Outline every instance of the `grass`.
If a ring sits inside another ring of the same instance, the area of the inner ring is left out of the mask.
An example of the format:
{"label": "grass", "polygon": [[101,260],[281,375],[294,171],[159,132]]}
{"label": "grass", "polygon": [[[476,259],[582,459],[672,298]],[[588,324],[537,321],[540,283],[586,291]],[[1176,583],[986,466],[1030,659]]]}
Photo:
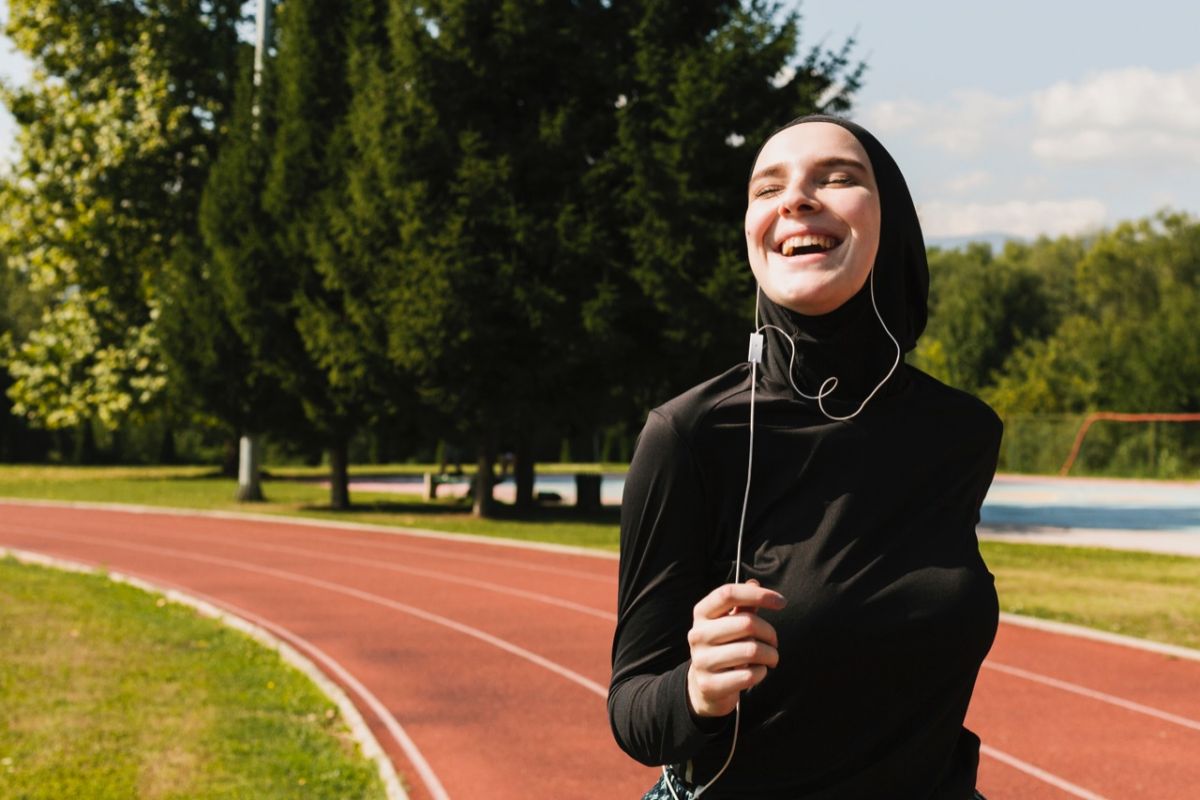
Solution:
{"label": "grass", "polygon": [[383,798],[385,792],[373,764],[363,758],[335,707],[308,679],[254,640],[186,607],[98,575],[70,573],[21,564],[10,558],[0,559],[0,626],[5,646],[0,671],[0,796],[29,800],[73,797],[162,799],[175,798]]}
{"label": "grass", "polygon": [[1003,611],[1073,623],[1111,632],[1200,649],[1200,558],[1101,549],[988,541],[980,544],[985,560],[997,579],[997,588]]}
{"label": "grass", "polygon": [[[296,516],[327,521],[348,521],[584,546],[616,551],[618,543],[618,511],[610,507],[594,514],[581,514],[571,507],[543,508],[532,514],[521,514],[501,505],[497,519],[481,520],[471,517],[467,502],[451,498],[426,503],[419,496],[384,493],[353,492],[354,508],[343,512],[330,511],[328,504],[329,491],[317,481],[328,473],[311,468],[270,468],[271,479],[263,482],[267,503],[240,504],[234,501],[235,481],[215,474],[210,468],[186,467],[61,467],[0,465],[0,497],[119,503]],[[404,465],[390,468],[369,467],[351,472],[356,475],[419,474],[433,467]],[[554,465],[574,473],[577,465]]]}
{"label": "grass", "polygon": [[[203,468],[89,468],[0,466],[0,496],[129,503],[293,515],[329,521],[351,521],[567,544],[616,551],[618,544],[618,512],[611,507],[593,515],[581,515],[572,508],[543,508],[530,515],[520,515],[501,505],[499,519],[479,521],[470,516],[465,502],[449,500],[426,503],[417,498],[385,494],[354,493],[355,510],[335,513],[327,509],[328,492],[313,479],[324,474],[315,468],[270,468],[276,479],[265,482],[268,503],[241,505],[232,501],[234,483]],[[984,541],[981,548],[996,580],[1003,610],[1077,624],[1200,649],[1200,559],[1164,555],[1083,548]],[[432,467],[419,465],[357,469],[354,474],[418,474]],[[579,471],[582,465],[553,465],[568,473]],[[604,465],[606,471],[620,471],[622,465]]]}

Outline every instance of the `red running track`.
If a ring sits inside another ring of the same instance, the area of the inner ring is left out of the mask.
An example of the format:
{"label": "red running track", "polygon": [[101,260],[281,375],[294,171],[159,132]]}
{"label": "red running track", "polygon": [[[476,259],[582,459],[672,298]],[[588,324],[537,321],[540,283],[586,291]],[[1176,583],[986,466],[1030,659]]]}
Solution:
{"label": "red running track", "polygon": [[[258,519],[62,507],[0,502],[0,546],[104,567],[201,597],[236,613],[267,622],[311,657],[316,647],[343,669],[314,658],[349,694],[402,775],[414,800],[547,797],[636,799],[655,780],[655,771],[627,759],[610,737],[604,701],[614,614],[616,562],[610,557],[478,540]],[[1200,662],[1003,623],[979,682],[967,723],[985,741],[979,788],[994,800],[1056,800],[1060,798],[1190,800],[1200,797]]]}

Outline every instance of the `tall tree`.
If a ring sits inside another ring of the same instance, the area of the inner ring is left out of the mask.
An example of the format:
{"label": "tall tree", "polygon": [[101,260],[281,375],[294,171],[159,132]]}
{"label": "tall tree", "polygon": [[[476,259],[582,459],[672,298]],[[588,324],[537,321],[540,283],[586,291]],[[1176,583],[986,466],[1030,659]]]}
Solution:
{"label": "tall tree", "polygon": [[348,165],[349,148],[341,138],[350,100],[357,88],[350,82],[349,61],[350,37],[364,18],[379,26],[383,19],[370,16],[372,3],[349,4],[335,0],[291,0],[280,10],[279,53],[273,65],[277,76],[271,160],[263,196],[264,208],[275,223],[279,252],[294,283],[295,326],[305,357],[289,368],[289,386],[305,407],[311,423],[327,444],[332,469],[333,507],[348,507],[348,443],[354,431],[386,414],[390,400],[404,393],[404,387],[393,382],[390,393],[381,389],[377,377],[386,372],[381,347],[362,337],[349,316],[355,303],[370,302],[355,296],[357,287],[342,283],[328,256],[337,239],[326,224],[330,206],[339,203],[339,188]]}
{"label": "tall tree", "polygon": [[215,143],[217,125],[228,107],[241,0],[222,0],[181,6],[176,2],[111,3],[100,0],[11,0],[6,33],[35,66],[29,86],[4,87],[0,94],[17,121],[20,157],[1,185],[7,217],[0,229],[0,246],[50,304],[40,326],[10,352],[11,369],[18,377],[8,393],[34,419],[47,426],[90,424],[93,413],[106,426],[116,425],[130,413],[155,402],[164,384],[154,323],[160,309],[151,286],[181,238],[194,230],[196,207]]}
{"label": "tall tree", "polygon": [[[788,113],[845,107],[859,76],[842,54],[815,54],[796,64],[797,21],[767,4],[642,2],[638,3],[447,0],[431,3],[391,4],[388,42],[370,41],[355,64],[365,78],[354,82],[364,101],[351,104],[353,160],[341,214],[334,224],[345,244],[351,231],[366,233],[353,247],[376,258],[342,258],[337,269],[349,284],[371,285],[381,305],[366,328],[384,332],[395,364],[414,375],[424,400],[445,411],[476,444],[480,476],[475,512],[488,514],[492,457],[501,441],[526,446],[538,431],[604,424],[632,403],[626,388],[644,380],[665,385],[647,365],[679,355],[671,371],[679,381],[699,372],[695,363],[712,363],[710,322],[731,318],[729,296],[751,297],[737,229],[748,157],[737,134],[753,137]],[[634,393],[636,404],[658,392]],[[731,354],[742,348],[739,336],[728,347]]]}
{"label": "tall tree", "polygon": [[852,39],[834,51],[816,47],[800,55],[800,20],[796,12],[784,14],[777,3],[720,0],[683,4],[666,0],[646,0],[619,6],[630,38],[617,99],[618,140],[611,154],[616,180],[612,197],[619,214],[620,234],[608,238],[618,245],[612,260],[624,266],[638,293],[626,306],[633,316],[622,328],[638,331],[631,364],[639,365],[639,411],[743,358],[753,305],[753,278],[747,265],[740,223],[745,211],[745,187],[755,148],[777,125],[808,112],[847,112],[865,66],[851,63]]}
{"label": "tall tree", "polygon": [[231,325],[246,346],[255,370],[268,376],[303,408],[308,431],[328,448],[331,467],[331,506],[348,508],[348,440],[358,428],[389,409],[375,379],[378,349],[351,325],[347,303],[370,301],[348,296],[333,275],[320,272],[320,255],[331,247],[324,222],[345,168],[344,150],[335,134],[343,125],[347,105],[355,90],[347,80],[347,37],[356,5],[324,0],[289,0],[276,16],[277,55],[266,64],[259,92],[250,87],[248,64],[244,69],[243,90],[225,148],[213,169],[203,202],[202,229],[213,254],[213,269]]}

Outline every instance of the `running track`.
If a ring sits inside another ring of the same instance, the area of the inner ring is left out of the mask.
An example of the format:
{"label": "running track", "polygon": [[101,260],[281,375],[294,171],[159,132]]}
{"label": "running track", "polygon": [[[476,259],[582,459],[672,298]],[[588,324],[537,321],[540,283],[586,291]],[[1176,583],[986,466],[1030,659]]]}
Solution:
{"label": "running track", "polygon": [[[271,628],[319,664],[347,690],[407,783],[412,800],[541,797],[637,799],[655,774],[625,757],[611,740],[604,701],[614,609],[616,564],[610,557],[465,539],[249,519],[2,503],[0,507],[0,546],[96,565],[190,593]],[[981,675],[967,723],[985,742],[979,787],[994,800],[1077,798],[1183,800],[1200,798],[1200,662],[1004,623]],[[333,669],[314,647],[342,668]]]}

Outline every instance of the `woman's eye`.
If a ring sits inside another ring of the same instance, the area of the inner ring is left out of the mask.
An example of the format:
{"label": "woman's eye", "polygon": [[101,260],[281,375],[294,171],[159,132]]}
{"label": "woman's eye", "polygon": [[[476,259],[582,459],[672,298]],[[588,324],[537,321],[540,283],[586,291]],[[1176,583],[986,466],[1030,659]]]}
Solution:
{"label": "woman's eye", "polygon": [[826,179],[826,184],[843,185],[849,185],[854,181],[848,176],[832,176]]}
{"label": "woman's eye", "polygon": [[767,185],[759,188],[753,193],[756,198],[768,196],[778,193],[782,187],[775,185]]}

